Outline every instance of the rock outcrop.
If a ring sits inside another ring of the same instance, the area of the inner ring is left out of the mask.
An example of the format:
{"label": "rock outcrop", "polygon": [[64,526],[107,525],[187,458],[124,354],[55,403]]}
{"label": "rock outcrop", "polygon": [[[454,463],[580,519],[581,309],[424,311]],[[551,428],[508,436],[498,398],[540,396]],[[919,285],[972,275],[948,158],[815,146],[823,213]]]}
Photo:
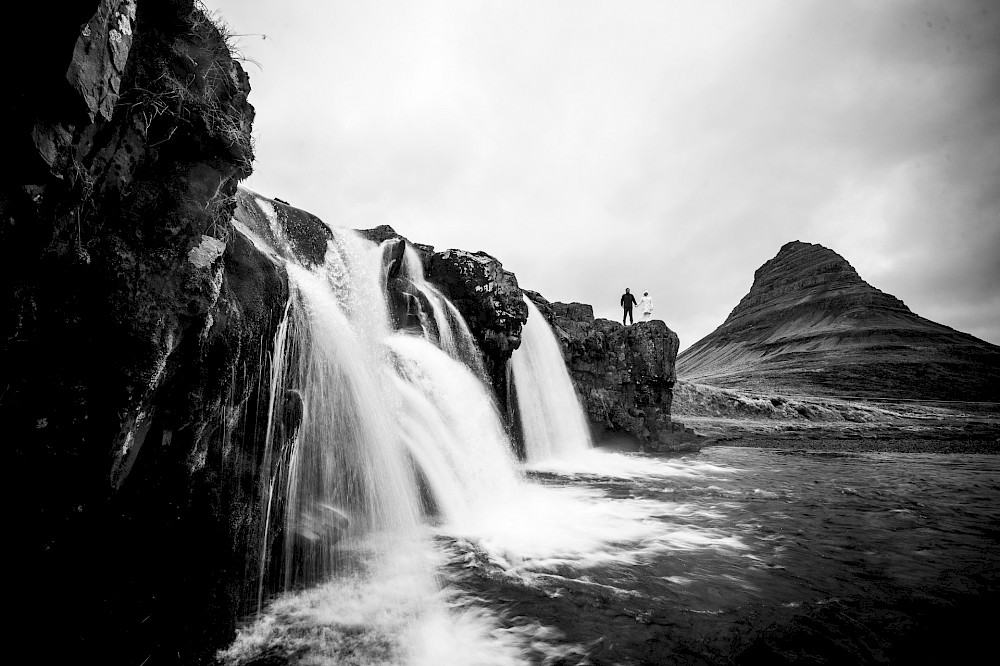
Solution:
{"label": "rock outcrop", "polygon": [[776,256],[756,271],[753,286],[721,326],[683,352],[678,359],[678,375],[686,381],[724,387],[783,394],[914,399],[1000,401],[1000,347],[915,315],[902,301],[869,285],[842,256],[822,246],[794,241],[783,246]]}
{"label": "rock outcrop", "polygon": [[[3,263],[0,410],[12,463],[8,492],[19,501],[8,528],[16,538],[10,590],[18,645],[32,652],[26,662],[204,663],[229,637],[252,597],[255,535],[259,502],[257,432],[263,429],[260,378],[288,292],[286,276],[251,241],[231,228],[237,182],[249,173],[252,155],[248,77],[230,54],[225,37],[192,0],[94,0],[64,13],[45,8],[44,21],[11,23],[32,31],[29,52],[3,101],[7,170],[0,186],[0,240],[17,260]],[[45,630],[56,606],[60,617],[59,640],[40,643],[29,636]]]}
{"label": "rock outcrop", "polygon": [[640,322],[627,326],[605,319],[595,319],[591,306],[578,303],[551,303],[535,292],[526,291],[528,295],[547,319],[561,343],[570,374],[598,441],[605,433],[626,433],[637,438],[645,449],[659,451],[698,448],[699,438],[693,431],[671,421],[670,414],[675,373],[674,365],[679,345],[679,337],[660,320]]}
{"label": "rock outcrop", "polygon": [[426,264],[426,275],[455,305],[467,323],[483,354],[486,368],[497,396],[506,396],[508,392],[506,373],[506,364],[514,350],[519,348],[521,329],[527,318],[527,307],[523,301],[522,292],[514,274],[504,269],[498,260],[483,252],[470,252],[454,249],[433,253]]}

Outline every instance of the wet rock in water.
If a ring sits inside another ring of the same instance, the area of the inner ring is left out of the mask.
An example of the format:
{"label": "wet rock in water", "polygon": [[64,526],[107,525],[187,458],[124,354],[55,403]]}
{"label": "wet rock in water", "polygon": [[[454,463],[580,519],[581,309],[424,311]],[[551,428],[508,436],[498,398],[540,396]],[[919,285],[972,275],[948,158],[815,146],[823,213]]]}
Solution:
{"label": "wet rock in water", "polygon": [[586,304],[549,302],[536,292],[525,291],[549,322],[562,345],[570,374],[591,424],[599,438],[602,431],[626,433],[636,437],[647,450],[665,451],[698,449],[703,438],[690,429],[670,421],[672,390],[676,378],[674,364],[679,344],[678,336],[659,320],[640,322],[626,327],[616,322],[594,317],[592,307]]}
{"label": "wet rock in water", "polygon": [[283,435],[284,439],[289,440],[293,439],[301,425],[303,414],[303,400],[301,392],[295,389],[285,390],[281,421]]}
{"label": "wet rock in water", "polygon": [[290,205],[276,198],[268,198],[241,186],[235,193],[235,209],[233,213],[233,220],[261,239],[269,247],[280,247],[284,242],[300,262],[306,265],[318,265],[324,263],[329,242],[333,237],[333,232],[320,218],[308,212]]}

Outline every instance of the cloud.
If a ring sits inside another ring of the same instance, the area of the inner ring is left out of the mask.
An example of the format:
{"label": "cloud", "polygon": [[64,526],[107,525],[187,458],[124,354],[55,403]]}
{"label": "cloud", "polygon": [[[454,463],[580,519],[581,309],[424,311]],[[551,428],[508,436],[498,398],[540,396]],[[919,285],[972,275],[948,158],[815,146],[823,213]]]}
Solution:
{"label": "cloud", "polygon": [[258,1],[212,0],[238,33],[268,33],[268,39],[244,37],[244,50],[263,66],[251,72],[259,150],[251,186],[312,211],[333,224],[362,228],[387,222],[417,242],[491,252],[523,283],[554,300],[590,302],[599,316],[617,318],[621,290],[652,291],[658,311],[688,346],[720,324],[749,288],[756,269],[790,239],[821,243],[844,255],[874,286],[900,297],[918,313],[1000,344],[996,305],[1000,217],[1000,60],[1000,9],[989,2],[827,2],[822,0],[739,2],[298,2],[286,7]]}

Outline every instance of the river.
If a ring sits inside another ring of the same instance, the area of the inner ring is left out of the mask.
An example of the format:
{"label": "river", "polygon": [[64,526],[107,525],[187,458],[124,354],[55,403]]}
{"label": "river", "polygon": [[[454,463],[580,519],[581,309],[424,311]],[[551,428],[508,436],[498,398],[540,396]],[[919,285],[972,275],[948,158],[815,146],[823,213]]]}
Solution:
{"label": "river", "polygon": [[[591,450],[571,460],[528,467],[521,495],[496,515],[480,516],[475,525],[430,527],[427,556],[438,577],[438,588],[415,592],[390,575],[345,596],[343,585],[292,597],[254,631],[247,631],[230,653],[231,663],[609,664],[924,663],[939,657],[952,662],[975,658],[988,642],[1000,580],[1000,457],[975,455],[851,454],[712,446],[694,455],[659,457]],[[297,636],[296,650],[289,650],[288,635]]]}

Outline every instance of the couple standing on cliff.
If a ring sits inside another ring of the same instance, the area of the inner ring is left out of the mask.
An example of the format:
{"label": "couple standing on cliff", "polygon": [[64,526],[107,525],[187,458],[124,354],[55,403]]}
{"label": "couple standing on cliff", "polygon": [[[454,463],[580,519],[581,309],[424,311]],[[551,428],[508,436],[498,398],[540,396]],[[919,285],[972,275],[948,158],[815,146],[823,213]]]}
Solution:
{"label": "couple standing on cliff", "polygon": [[[632,311],[633,305],[636,305],[636,300],[627,287],[619,302],[624,309],[623,320],[623,326],[626,325],[626,318],[630,323],[634,323]],[[653,308],[652,299],[647,290],[638,303],[639,308],[642,313],[642,320],[646,321],[650,319]]]}

